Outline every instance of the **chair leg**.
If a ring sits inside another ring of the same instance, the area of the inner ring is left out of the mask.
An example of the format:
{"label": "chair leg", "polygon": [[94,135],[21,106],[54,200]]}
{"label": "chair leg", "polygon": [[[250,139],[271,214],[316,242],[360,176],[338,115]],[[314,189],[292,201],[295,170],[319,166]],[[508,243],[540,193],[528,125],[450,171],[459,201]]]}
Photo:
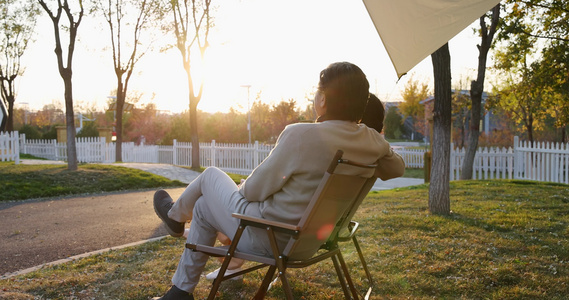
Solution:
{"label": "chair leg", "polygon": [[293,297],[291,288],[286,275],[286,257],[283,257],[280,253],[273,228],[268,226],[267,231],[268,237],[270,242],[274,258],[275,258],[275,263],[278,270],[278,275],[280,278],[283,285],[283,289],[288,300],[293,300]]}
{"label": "chair leg", "polygon": [[239,226],[234,236],[233,241],[228,250],[217,276],[212,285],[212,287],[208,296],[208,300],[213,300],[225,275],[225,272],[227,269],[236,249],[237,245],[244,230],[244,226]]}
{"label": "chair leg", "polygon": [[223,262],[218,273],[218,275],[215,279],[212,285],[210,292],[208,296],[208,300],[213,300],[223,280],[223,278],[229,264],[230,260],[226,258]]}
{"label": "chair leg", "polygon": [[346,264],[340,251],[339,251],[337,255],[341,266],[345,276],[346,280],[351,291],[353,296],[353,299],[357,300],[358,298],[358,294],[357,290],[356,290],[350,275]]}
{"label": "chair leg", "polygon": [[357,240],[355,236],[353,236],[352,239],[358,254],[364,270],[366,274],[370,288],[373,287],[374,283],[370,272],[367,266],[367,264],[364,257],[361,249]]}
{"label": "chair leg", "polygon": [[279,274],[281,281],[283,285],[283,289],[285,293],[286,297],[286,299],[290,300],[294,300],[291,287],[288,281],[286,274],[286,272],[283,272]]}
{"label": "chair leg", "polygon": [[344,293],[345,299],[350,299],[350,295],[347,287],[345,279],[344,274],[336,256],[331,256],[337,275],[339,280],[343,291]]}
{"label": "chair leg", "polygon": [[262,282],[262,283],[253,299],[258,300],[264,299],[265,296],[271,281],[273,277],[276,270],[276,266],[275,266],[270,265],[268,269],[266,274]]}

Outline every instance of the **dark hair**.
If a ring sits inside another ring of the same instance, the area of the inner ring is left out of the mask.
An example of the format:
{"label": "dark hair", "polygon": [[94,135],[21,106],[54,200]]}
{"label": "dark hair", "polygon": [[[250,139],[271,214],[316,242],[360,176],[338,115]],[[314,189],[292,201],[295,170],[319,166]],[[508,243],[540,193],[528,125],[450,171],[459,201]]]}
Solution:
{"label": "dark hair", "polygon": [[323,92],[326,98],[326,114],[325,119],[330,120],[345,120],[357,122],[361,120],[363,114],[369,97],[369,83],[363,71],[357,66],[351,63],[345,62],[338,62],[329,65],[327,68],[321,71],[319,80],[318,89]]}
{"label": "dark hair", "polygon": [[385,109],[382,103],[378,97],[371,93],[361,121],[361,122],[371,128],[375,129],[378,133],[382,132],[385,114]]}

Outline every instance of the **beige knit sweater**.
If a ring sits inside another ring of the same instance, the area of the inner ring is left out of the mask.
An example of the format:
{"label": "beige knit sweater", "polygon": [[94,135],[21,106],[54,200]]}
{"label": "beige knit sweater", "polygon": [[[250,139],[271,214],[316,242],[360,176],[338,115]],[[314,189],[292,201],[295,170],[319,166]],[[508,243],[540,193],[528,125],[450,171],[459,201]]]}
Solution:
{"label": "beige knit sweater", "polygon": [[380,134],[364,125],[346,121],[331,120],[320,123],[300,123],[287,126],[278,139],[276,145],[267,158],[257,167],[240,187],[240,193],[253,205],[257,205],[263,218],[293,224],[297,224],[337,150],[344,150],[344,158],[367,164],[372,164],[379,160],[376,175],[383,180],[402,176],[405,166],[403,159],[389,147],[390,146]]}

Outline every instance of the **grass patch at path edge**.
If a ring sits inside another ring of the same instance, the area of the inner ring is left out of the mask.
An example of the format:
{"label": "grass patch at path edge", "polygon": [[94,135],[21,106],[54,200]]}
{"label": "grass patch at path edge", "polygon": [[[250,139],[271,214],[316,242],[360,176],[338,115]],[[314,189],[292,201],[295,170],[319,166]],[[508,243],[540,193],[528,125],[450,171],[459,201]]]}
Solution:
{"label": "grass patch at path edge", "polygon": [[11,162],[0,162],[0,181],[2,185],[0,192],[0,201],[20,200],[50,197],[60,197],[74,195],[92,194],[117,191],[135,190],[162,187],[182,187],[187,185],[177,180],[170,180],[161,176],[135,169],[117,166],[92,164],[80,164],[77,171],[69,171],[66,165],[31,165],[15,164]]}

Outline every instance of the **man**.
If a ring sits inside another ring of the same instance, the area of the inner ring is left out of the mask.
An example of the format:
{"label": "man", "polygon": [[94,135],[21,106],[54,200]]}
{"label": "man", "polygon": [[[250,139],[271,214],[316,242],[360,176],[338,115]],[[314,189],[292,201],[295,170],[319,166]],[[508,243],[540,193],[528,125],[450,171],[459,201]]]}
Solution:
{"label": "man", "polygon": [[[297,225],[336,151],[344,150],[344,158],[370,164],[378,162],[376,173],[383,180],[401,176],[404,171],[404,163],[401,157],[392,150],[389,145],[377,131],[357,122],[361,121],[369,96],[369,84],[362,70],[352,63],[340,62],[332,64],[321,72],[314,104],[318,119],[316,123],[302,123],[289,125],[283,130],[270,154],[239,187],[224,172],[216,168],[208,168],[189,185],[175,203],[165,191],[157,191],[154,200],[155,211],[164,222],[169,233],[173,236],[183,236],[185,222],[192,220],[187,241],[196,244],[214,245],[218,231],[232,238],[238,226],[238,220],[230,216],[233,212]],[[172,280],[173,286],[161,299],[193,299],[192,294],[208,259],[207,255],[185,249]],[[270,243],[262,229],[247,227],[236,250],[271,256]],[[284,247],[288,237],[278,234],[277,239],[279,246]]]}

